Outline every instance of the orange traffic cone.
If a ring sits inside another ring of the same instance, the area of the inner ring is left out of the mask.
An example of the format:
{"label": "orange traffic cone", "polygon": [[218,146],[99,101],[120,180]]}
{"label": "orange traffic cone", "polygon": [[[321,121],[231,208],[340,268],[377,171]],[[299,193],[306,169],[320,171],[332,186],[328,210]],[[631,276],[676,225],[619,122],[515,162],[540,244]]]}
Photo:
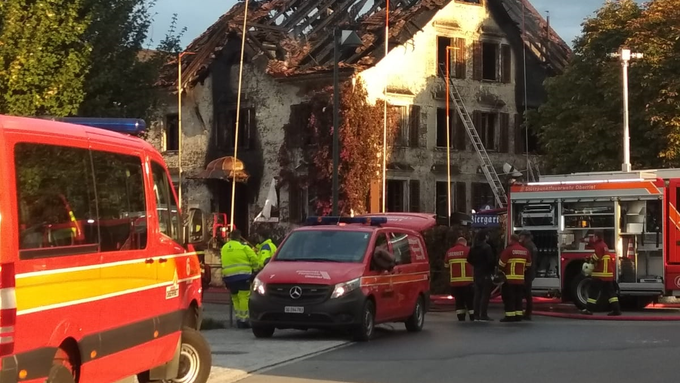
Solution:
{"label": "orange traffic cone", "polygon": [[634,244],[635,238],[629,238],[628,240],[628,244],[627,249],[626,258],[633,260],[635,259],[635,253]]}

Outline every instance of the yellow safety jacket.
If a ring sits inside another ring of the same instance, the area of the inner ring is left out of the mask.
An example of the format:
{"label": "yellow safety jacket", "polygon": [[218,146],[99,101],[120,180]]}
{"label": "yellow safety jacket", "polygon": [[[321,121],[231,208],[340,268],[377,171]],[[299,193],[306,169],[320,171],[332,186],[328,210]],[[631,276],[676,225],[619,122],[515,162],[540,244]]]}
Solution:
{"label": "yellow safety jacket", "polygon": [[272,241],[271,239],[267,239],[267,240],[258,245],[257,246],[258,252],[258,256],[260,263],[260,265],[264,265],[267,260],[273,256],[277,249],[276,245]]}
{"label": "yellow safety jacket", "polygon": [[239,279],[246,279],[252,275],[254,270],[259,269],[259,260],[252,248],[237,241],[233,240],[229,240],[221,249],[221,253],[222,273],[223,277],[236,280]]}

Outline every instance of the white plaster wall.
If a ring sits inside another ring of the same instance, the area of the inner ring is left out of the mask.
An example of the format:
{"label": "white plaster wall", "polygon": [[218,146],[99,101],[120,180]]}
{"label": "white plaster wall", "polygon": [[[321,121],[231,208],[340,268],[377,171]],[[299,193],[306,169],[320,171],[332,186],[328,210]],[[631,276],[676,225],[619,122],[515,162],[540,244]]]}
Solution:
{"label": "white plaster wall", "polygon": [[[515,71],[518,59],[512,51],[511,83],[473,81],[473,61],[472,42],[480,40],[482,25],[487,39],[505,44],[510,44],[485,7],[452,2],[443,9],[419,32],[407,43],[394,49],[375,66],[362,72],[360,76],[364,81],[371,100],[383,98],[386,81],[389,88],[406,89],[416,96],[388,94],[387,99],[391,104],[400,105],[416,104],[421,106],[420,148],[393,148],[392,161],[410,163],[416,170],[412,172],[388,172],[388,179],[419,179],[421,183],[421,210],[435,212],[435,181],[446,181],[446,174],[431,173],[432,164],[446,164],[446,149],[436,147],[436,108],[445,106],[445,101],[433,98],[433,92],[444,89],[444,81],[437,78],[437,36],[465,38],[467,47],[466,58],[467,65],[466,80],[454,80],[470,114],[475,110],[488,110],[489,106],[478,103],[478,97],[481,92],[489,92],[503,100],[506,105],[499,111],[510,114],[509,150],[514,152],[514,114],[518,112],[515,103]],[[461,173],[453,176],[452,182],[468,182],[467,192],[468,206],[471,206],[471,182],[486,182],[485,178],[478,171],[480,160],[472,148],[465,151],[451,150],[451,163],[459,166]],[[521,169],[525,168],[525,155],[489,152],[492,161],[500,165],[507,162]]]}

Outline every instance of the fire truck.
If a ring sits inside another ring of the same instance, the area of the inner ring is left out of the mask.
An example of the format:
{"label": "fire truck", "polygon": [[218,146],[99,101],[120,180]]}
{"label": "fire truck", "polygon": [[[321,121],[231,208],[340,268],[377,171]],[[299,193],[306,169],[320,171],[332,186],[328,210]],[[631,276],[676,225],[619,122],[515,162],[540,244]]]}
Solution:
{"label": "fire truck", "polygon": [[[623,304],[643,307],[663,296],[680,296],[680,215],[678,211],[680,204],[680,169],[661,169],[627,172],[597,172],[542,176],[538,182],[516,183],[510,187],[508,210],[508,233],[526,230],[531,232],[538,250],[536,260],[537,274],[533,284],[533,294],[537,296],[556,296],[573,303],[580,308],[585,307],[590,279],[581,272],[584,259],[593,253],[586,242],[595,231],[601,231],[612,256],[616,256],[615,272],[619,295]],[[603,298],[598,298],[598,306],[605,308],[608,302]]]}

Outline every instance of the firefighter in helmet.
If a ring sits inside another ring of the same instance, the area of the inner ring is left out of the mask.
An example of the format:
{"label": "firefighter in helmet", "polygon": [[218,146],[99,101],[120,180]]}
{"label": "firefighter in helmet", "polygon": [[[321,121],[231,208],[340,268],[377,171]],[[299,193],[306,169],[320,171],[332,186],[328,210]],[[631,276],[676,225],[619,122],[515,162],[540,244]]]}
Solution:
{"label": "firefighter in helmet", "polygon": [[621,315],[619,300],[615,293],[614,274],[614,258],[609,254],[609,250],[603,239],[602,231],[597,230],[588,240],[588,246],[595,252],[585,261],[593,266],[584,268],[584,270],[588,269],[592,280],[588,290],[587,308],[582,311],[583,314],[592,315],[596,305],[598,296],[602,293],[606,296],[611,307],[611,312],[607,315],[612,316],[617,316]]}
{"label": "firefighter in helmet", "polygon": [[459,321],[464,321],[468,314],[471,321],[475,321],[475,315],[473,307],[474,294],[473,285],[473,268],[467,261],[467,257],[470,249],[467,245],[467,241],[464,237],[459,237],[454,246],[447,251],[445,259],[445,267],[449,269],[450,283],[452,294],[455,298],[456,312]]}

